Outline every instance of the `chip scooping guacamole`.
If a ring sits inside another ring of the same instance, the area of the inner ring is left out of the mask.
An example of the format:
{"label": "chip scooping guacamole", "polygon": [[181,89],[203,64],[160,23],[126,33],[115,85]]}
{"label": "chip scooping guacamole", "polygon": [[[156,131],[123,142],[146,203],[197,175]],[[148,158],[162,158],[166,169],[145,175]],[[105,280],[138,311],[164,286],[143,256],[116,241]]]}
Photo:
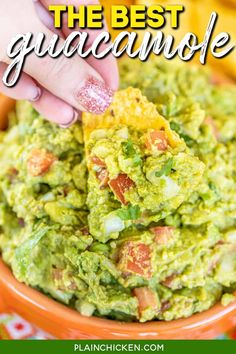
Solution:
{"label": "chip scooping guacamole", "polygon": [[3,259],[11,268],[16,278],[87,316],[95,316],[129,322],[144,322],[154,320],[169,321],[190,316],[208,309],[220,300],[225,306],[236,298],[232,295],[236,289],[236,99],[236,88],[232,85],[215,85],[212,74],[194,66],[156,61],[141,63],[128,59],[120,64],[121,90],[115,95],[114,102],[103,116],[85,115],[83,122],[66,129],[62,129],[46,121],[27,102],[18,102],[15,112],[11,113],[9,129],[0,135],[0,247]]}
{"label": "chip scooping guacamole", "polygon": [[168,122],[159,115],[155,106],[142,96],[139,90],[130,88],[119,92],[115,95],[114,102],[103,116],[85,115],[84,120],[85,139],[89,174],[88,185],[88,196],[87,201],[90,212],[89,217],[89,228],[92,235],[100,241],[105,242],[113,238],[117,238],[120,232],[135,224],[143,226],[148,225],[152,222],[157,222],[168,215],[187,199],[199,184],[204,171],[204,164],[188,150],[185,144],[170,127]]}

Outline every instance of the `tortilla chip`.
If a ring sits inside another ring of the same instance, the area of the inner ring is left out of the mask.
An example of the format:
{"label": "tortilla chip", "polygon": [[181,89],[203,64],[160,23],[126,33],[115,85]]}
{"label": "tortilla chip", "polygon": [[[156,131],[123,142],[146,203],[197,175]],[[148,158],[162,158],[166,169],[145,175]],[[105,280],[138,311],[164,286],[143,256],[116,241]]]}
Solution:
{"label": "tortilla chip", "polygon": [[107,129],[123,125],[128,127],[132,127],[140,131],[149,129],[164,130],[168,139],[169,144],[173,149],[179,145],[183,145],[184,143],[175,132],[171,130],[168,122],[158,113],[155,105],[149,102],[145,96],[144,97],[139,89],[129,87],[127,89],[119,91],[115,93],[113,102],[107,111],[101,115],[95,115],[87,113],[83,114],[83,124],[85,143],[88,142],[91,132],[97,129]]}

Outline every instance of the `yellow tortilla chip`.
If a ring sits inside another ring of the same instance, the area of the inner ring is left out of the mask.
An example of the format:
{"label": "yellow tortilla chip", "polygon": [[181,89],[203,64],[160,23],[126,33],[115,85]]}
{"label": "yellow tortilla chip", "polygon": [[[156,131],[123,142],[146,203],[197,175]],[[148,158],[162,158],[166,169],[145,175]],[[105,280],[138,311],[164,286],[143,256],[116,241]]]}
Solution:
{"label": "yellow tortilla chip", "polygon": [[170,146],[174,148],[179,145],[183,145],[184,143],[175,132],[171,130],[168,122],[158,113],[155,105],[149,102],[145,96],[143,96],[140,90],[132,87],[119,91],[115,93],[113,102],[106,112],[101,115],[95,115],[87,113],[83,114],[83,124],[85,144],[89,139],[91,132],[97,129],[109,129],[121,125],[134,128],[140,131],[149,129],[160,130],[164,130],[167,136]]}

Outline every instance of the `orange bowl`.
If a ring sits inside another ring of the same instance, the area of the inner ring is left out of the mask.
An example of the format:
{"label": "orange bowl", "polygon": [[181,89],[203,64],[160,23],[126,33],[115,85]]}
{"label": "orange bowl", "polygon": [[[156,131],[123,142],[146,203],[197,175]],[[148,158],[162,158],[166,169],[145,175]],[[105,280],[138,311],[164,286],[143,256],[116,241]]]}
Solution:
{"label": "orange bowl", "polygon": [[[0,311],[12,311],[16,312],[27,320],[58,338],[63,339],[169,339],[212,339],[236,325],[236,301],[225,308],[219,304],[204,312],[192,316],[186,319],[182,319],[168,322],[157,321],[142,324],[138,323],[128,323],[103,319],[94,317],[84,317],[77,312],[53,300],[39,292],[17,281],[12,274],[11,270],[0,260]],[[14,107],[14,102],[0,94],[0,126],[6,126],[7,120],[7,112]]]}
{"label": "orange bowl", "polygon": [[9,268],[0,260],[0,280],[1,296],[6,308],[10,311],[16,312],[32,323],[58,338],[63,339],[211,339],[228,330],[236,324],[236,302],[226,307],[219,304],[216,305],[209,310],[192,316],[186,319],[182,319],[169,322],[156,321],[142,324],[138,323],[128,323],[109,320],[93,317],[86,317],[82,316],[77,312],[51,299],[37,291],[18,282],[13,276]]}

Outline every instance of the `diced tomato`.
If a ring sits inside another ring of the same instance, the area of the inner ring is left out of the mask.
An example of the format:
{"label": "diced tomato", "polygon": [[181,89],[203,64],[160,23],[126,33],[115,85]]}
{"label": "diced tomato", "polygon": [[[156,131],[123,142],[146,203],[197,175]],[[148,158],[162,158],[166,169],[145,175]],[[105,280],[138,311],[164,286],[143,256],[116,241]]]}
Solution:
{"label": "diced tomato", "polygon": [[65,287],[63,280],[63,270],[61,269],[53,269],[52,274],[52,278],[53,276],[54,283],[57,289],[62,291],[66,290]]}
{"label": "diced tomato", "polygon": [[9,169],[7,173],[7,179],[12,183],[14,182],[19,172],[18,171],[16,168],[13,167]]}
{"label": "diced tomato", "polygon": [[75,282],[76,281],[70,281],[72,282],[68,285],[68,289],[71,290],[77,290],[77,286]]}
{"label": "diced tomato", "polygon": [[173,282],[175,279],[177,275],[178,274],[173,274],[169,276],[167,278],[161,282],[161,284],[169,288],[172,288]]}
{"label": "diced tomato", "polygon": [[124,193],[130,189],[131,188],[135,186],[135,183],[125,174],[119,174],[116,178],[112,180],[108,183],[111,189],[116,196],[122,204],[126,205],[128,204],[126,200],[125,199]]}
{"label": "diced tomato", "polygon": [[221,240],[219,240],[216,245],[217,246],[224,245],[225,243],[225,241]]}
{"label": "diced tomato", "polygon": [[146,146],[150,151],[152,148],[152,146],[156,147],[158,151],[163,151],[167,150],[168,146],[168,142],[167,137],[165,131],[153,131],[149,133],[146,142]]}
{"label": "diced tomato", "polygon": [[127,241],[123,246],[119,254],[119,267],[123,272],[128,273],[134,273],[148,279],[152,276],[151,261],[151,252],[149,246],[142,243],[135,243],[131,241]]}
{"label": "diced tomato", "polygon": [[163,245],[163,244],[167,244],[169,240],[173,235],[173,231],[174,229],[173,227],[165,226],[158,226],[150,229],[156,236],[155,239],[156,243]]}
{"label": "diced tomato", "polygon": [[95,156],[94,156],[90,158],[91,162],[95,165],[99,167],[106,167],[106,165],[104,161],[103,161],[99,158]]}
{"label": "diced tomato", "polygon": [[10,168],[8,172],[10,175],[17,176],[19,172],[16,168],[12,167],[13,168]]}
{"label": "diced tomato", "polygon": [[168,301],[164,301],[161,305],[161,311],[162,313],[166,311],[171,307],[171,303]]}
{"label": "diced tomato", "polygon": [[[66,290],[76,290],[77,288],[77,286],[74,280],[69,278],[68,285],[65,286],[63,279],[63,270],[61,269],[55,268],[57,269],[53,269],[52,274],[53,278],[58,289],[63,291]],[[69,276],[71,277],[70,273]]]}
{"label": "diced tomato", "polygon": [[86,226],[85,226],[79,230],[81,231],[83,235],[89,235],[89,228]]}
{"label": "diced tomato", "polygon": [[46,150],[37,149],[33,149],[30,154],[29,159],[28,157],[27,167],[29,174],[34,177],[42,175],[48,171],[53,163],[57,160],[56,156],[51,153],[46,151]]}
{"label": "diced tomato", "polygon": [[219,139],[220,135],[219,131],[215,123],[215,122],[212,117],[209,116],[205,118],[204,123],[205,124],[209,126],[211,128],[214,135],[217,140]]}
{"label": "diced tomato", "polygon": [[153,310],[158,311],[159,309],[159,303],[158,303],[156,294],[150,289],[147,287],[142,287],[140,288],[135,288],[133,291],[134,295],[137,297],[139,304],[139,312],[141,315],[143,311],[148,308],[152,308]]}
{"label": "diced tomato", "polygon": [[106,168],[102,168],[101,170],[96,173],[97,178],[99,179],[101,183],[100,184],[100,188],[102,189],[106,187],[107,185],[108,187],[109,178],[109,174]]}

